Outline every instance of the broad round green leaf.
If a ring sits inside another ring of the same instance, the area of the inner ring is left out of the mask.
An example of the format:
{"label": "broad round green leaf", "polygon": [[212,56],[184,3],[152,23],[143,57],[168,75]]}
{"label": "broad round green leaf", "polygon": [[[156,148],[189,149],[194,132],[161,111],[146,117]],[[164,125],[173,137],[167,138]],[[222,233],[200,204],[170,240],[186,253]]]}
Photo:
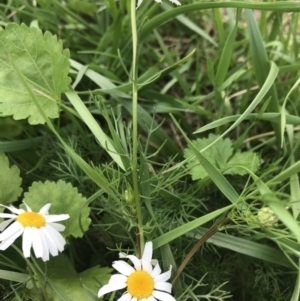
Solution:
{"label": "broad round green leaf", "polygon": [[[49,211],[50,214],[69,214],[71,218],[64,222],[66,226],[66,230],[62,233],[65,237],[71,235],[75,237],[80,237],[83,235],[83,231],[87,230],[91,221],[89,218],[90,208],[85,206],[86,200],[71,184],[63,181],[55,182],[46,181],[45,183],[39,182],[34,182],[33,184],[25,194],[24,202],[30,206],[33,211],[39,211],[46,203],[51,203],[51,207]],[[82,227],[81,231],[80,223]]]}
{"label": "broad round green leaf", "polygon": [[[67,256],[62,254],[52,258],[47,264],[46,278],[47,284],[47,295],[49,301],[89,301],[96,300],[96,296],[101,286],[102,286],[108,283],[112,269],[105,267],[95,266],[79,273],[77,272]],[[29,281],[27,285],[31,292],[34,297],[35,292],[31,282]],[[38,264],[43,271],[44,269],[44,265],[40,260]],[[45,279],[39,273],[38,278],[41,279]],[[33,299],[37,301],[41,299]],[[41,283],[38,284],[40,287]]]}
{"label": "broad round green leaf", "polygon": [[43,34],[41,30],[33,27],[29,28],[25,24],[19,25],[11,23],[6,26],[5,30],[0,31],[0,116],[12,116],[17,120],[29,118],[28,120],[30,124],[35,124],[44,123],[45,121],[30,94],[20,79],[21,75],[34,94],[45,114],[51,118],[57,118],[59,115],[59,105],[61,94],[68,88],[70,81],[68,74],[70,66],[69,61],[69,51],[62,48],[62,42],[49,32]]}

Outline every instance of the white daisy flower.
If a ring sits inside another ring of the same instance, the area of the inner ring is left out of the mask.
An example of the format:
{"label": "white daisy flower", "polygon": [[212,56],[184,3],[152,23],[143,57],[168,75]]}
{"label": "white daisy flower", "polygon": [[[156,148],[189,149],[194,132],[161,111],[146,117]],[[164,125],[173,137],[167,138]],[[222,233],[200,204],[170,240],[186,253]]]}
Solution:
{"label": "white daisy flower", "polygon": [[[10,210],[13,213],[0,213],[0,218],[10,218],[0,223],[0,231],[4,231],[0,235],[0,250],[6,250],[19,236],[23,235],[22,245],[23,253],[25,258],[30,257],[30,250],[32,246],[37,258],[41,258],[45,261],[49,260],[49,253],[53,256],[58,256],[58,251],[62,252],[66,242],[62,235],[58,232],[63,232],[66,226],[56,223],[56,222],[68,219],[70,216],[67,214],[53,215],[49,215],[48,211],[51,205],[52,204],[47,204],[37,213],[32,211],[30,207],[26,204],[27,211],[10,206],[9,207],[0,205]],[[12,221],[16,221],[8,227],[7,227]]]}
{"label": "white daisy flower", "polygon": [[[168,0],[175,4],[180,6],[182,4],[177,0]],[[143,1],[144,0],[138,0],[137,4],[137,8],[140,6]],[[162,3],[162,1],[160,0],[154,0],[158,3]]]}
{"label": "white daisy flower", "polygon": [[145,245],[145,249],[141,260],[133,255],[127,255],[123,253],[119,254],[120,258],[127,258],[131,260],[134,266],[134,268],[123,260],[115,261],[112,266],[121,274],[112,275],[108,284],[103,286],[98,293],[98,298],[99,298],[106,294],[120,289],[127,288],[127,292],[120,298],[116,301],[156,301],[156,299],[164,301],[176,301],[174,297],[170,295],[172,287],[172,285],[166,281],[170,279],[171,275],[171,268],[166,272],[161,274],[161,270],[157,260],[152,260],[153,247],[151,242],[147,242]]}

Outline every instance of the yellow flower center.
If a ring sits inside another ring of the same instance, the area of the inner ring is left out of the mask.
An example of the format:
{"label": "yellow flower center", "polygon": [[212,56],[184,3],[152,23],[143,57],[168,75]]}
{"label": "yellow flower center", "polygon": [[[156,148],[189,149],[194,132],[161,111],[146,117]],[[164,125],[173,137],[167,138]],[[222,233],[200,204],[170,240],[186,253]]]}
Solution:
{"label": "yellow flower center", "polygon": [[44,217],[41,214],[33,212],[24,212],[20,214],[19,214],[17,218],[15,219],[19,222],[25,227],[31,227],[40,228],[44,226],[45,226],[46,222]]}
{"label": "yellow flower center", "polygon": [[144,271],[140,270],[136,271],[129,276],[127,280],[127,291],[134,297],[138,299],[140,299],[147,298],[151,296],[154,290],[154,283],[153,279],[150,274]]}

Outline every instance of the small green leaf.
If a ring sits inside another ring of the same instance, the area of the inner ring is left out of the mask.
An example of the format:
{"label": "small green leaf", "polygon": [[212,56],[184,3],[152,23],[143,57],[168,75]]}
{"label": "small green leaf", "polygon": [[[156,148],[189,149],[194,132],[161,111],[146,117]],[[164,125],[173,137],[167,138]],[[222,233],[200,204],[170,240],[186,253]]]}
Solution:
{"label": "small green leaf", "polygon": [[109,281],[111,270],[110,268],[102,268],[98,266],[95,266],[80,273],[77,273],[67,256],[60,254],[62,255],[52,258],[47,265],[47,280],[50,285],[47,286],[47,290],[51,301],[71,300],[74,301],[92,301],[97,294],[98,290]]}
{"label": "small green leaf", "polygon": [[70,66],[69,59],[69,51],[62,48],[62,42],[49,32],[43,34],[41,30],[33,27],[30,28],[23,24],[19,26],[15,23],[11,23],[6,26],[5,30],[0,31],[0,116],[12,116],[17,120],[29,118],[29,123],[33,124],[46,123],[43,117],[40,113],[28,91],[20,79],[20,73],[35,95],[46,115],[51,118],[57,118],[59,115],[59,105],[61,94],[68,88],[70,81],[68,74]]}
{"label": "small green leaf", "polygon": [[[209,148],[203,151],[202,154],[208,161],[221,171],[224,170],[223,174],[233,174],[244,175],[248,172],[243,168],[237,166],[245,167],[255,173],[259,169],[261,162],[260,157],[256,154],[250,151],[244,152],[238,152],[230,159],[229,159],[233,153],[232,144],[229,138],[221,139],[217,140],[219,138],[219,135],[210,134],[208,138],[198,139],[193,142],[196,148],[200,151],[208,146],[212,144]],[[187,164],[193,179],[194,180],[205,178],[208,175],[204,167],[200,164],[198,159],[195,157],[189,160]],[[189,158],[194,156],[193,149],[187,148],[184,152],[184,157],[188,159]],[[218,142],[213,143],[216,139]]]}
{"label": "small green leaf", "polygon": [[231,174],[246,175],[247,171],[243,168],[235,167],[233,166],[241,166],[245,167],[255,173],[259,168],[261,164],[261,160],[259,156],[257,154],[250,151],[246,151],[248,152],[237,152],[230,160],[226,165],[230,168],[223,173],[227,174]]}
{"label": "small green leaf", "polygon": [[[86,200],[71,184],[63,181],[55,182],[46,181],[45,183],[39,182],[35,182],[24,195],[24,201],[35,211],[39,211],[46,203],[51,203],[51,207],[49,211],[50,214],[69,214],[70,218],[65,222],[66,228],[62,234],[66,237],[70,235],[77,237],[82,237],[83,233],[82,230],[87,231],[91,221],[89,217],[90,208],[85,206]],[[80,225],[83,227],[81,231]]]}
{"label": "small green leaf", "polygon": [[0,203],[4,205],[6,205],[17,200],[17,198],[21,195],[22,191],[21,185],[22,181],[21,177],[19,176],[20,172],[19,168],[18,167],[14,165],[11,167],[9,167],[9,161],[7,157],[2,153],[0,153],[0,171],[1,169],[0,176]]}
{"label": "small green leaf", "polygon": [[[232,143],[228,138],[224,139],[221,139],[215,143],[212,147],[202,153],[205,158],[210,161],[213,165],[222,169],[226,167],[226,163],[229,158],[232,154],[233,150],[232,149]],[[188,167],[191,171],[192,176],[193,180],[201,179],[206,177],[207,173],[202,165],[201,165],[196,157],[188,162]],[[200,151],[215,141],[219,136],[212,134],[210,134],[208,138],[198,139],[193,142],[197,149]],[[194,152],[188,148],[184,152],[184,157],[187,158],[194,156]]]}

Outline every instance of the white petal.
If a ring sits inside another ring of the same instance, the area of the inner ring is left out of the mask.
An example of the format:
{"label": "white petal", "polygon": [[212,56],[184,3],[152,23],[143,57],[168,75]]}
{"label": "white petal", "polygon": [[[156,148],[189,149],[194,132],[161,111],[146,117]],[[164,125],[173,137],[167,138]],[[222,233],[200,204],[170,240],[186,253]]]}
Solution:
{"label": "white petal", "polygon": [[153,291],[152,295],[156,298],[162,301],[176,301],[174,297],[169,294],[164,292],[154,291]]}
{"label": "white petal", "polygon": [[108,284],[112,284],[112,285],[116,283],[121,283],[119,284],[123,283],[126,284],[127,280],[128,277],[124,275],[118,274],[114,274],[116,275],[112,275],[110,279]]}
{"label": "white petal", "polygon": [[0,223],[0,231],[2,231],[16,218],[11,218],[13,219],[9,219],[4,221]]}
{"label": "white petal", "polygon": [[168,292],[169,293],[171,293],[172,289],[172,285],[170,283],[166,282],[157,282],[159,283],[155,283],[154,288],[155,289]]}
{"label": "white petal", "polygon": [[144,0],[138,0],[137,7],[135,8],[138,8],[141,4],[143,1]]}
{"label": "white petal", "polygon": [[169,280],[171,276],[171,265],[169,271],[166,272],[161,274],[154,278],[154,282],[156,283],[159,282],[163,282]]}
{"label": "white petal", "polygon": [[0,250],[2,250],[2,251],[7,249],[18,237],[22,235],[24,229],[22,228],[20,228],[19,231],[15,232],[13,235],[2,241],[2,243],[0,245]]}
{"label": "white petal", "polygon": [[147,271],[150,275],[151,274],[153,269],[151,264],[150,262],[149,267]]}
{"label": "white petal", "polygon": [[30,256],[30,250],[32,245],[33,237],[32,228],[30,227],[26,227],[24,230],[23,236],[22,247],[23,253],[25,258],[31,257]]}
{"label": "white petal", "polygon": [[127,293],[125,294],[116,301],[128,301],[132,300],[132,298],[131,294]]}
{"label": "white petal", "polygon": [[161,3],[163,2],[160,0],[155,0],[156,2]]}
{"label": "white petal", "polygon": [[147,299],[147,301],[157,301],[153,296],[149,296]]}
{"label": "white petal", "polygon": [[23,227],[19,222],[15,222],[12,224],[7,228],[0,234],[0,241],[2,241],[6,239],[15,233],[19,231],[19,229],[23,228]]}
{"label": "white petal", "polygon": [[0,217],[3,218],[9,218],[14,219],[18,216],[17,215],[9,213],[0,213]]}
{"label": "white petal", "polygon": [[130,300],[133,301],[137,301],[137,299],[138,298],[134,297]]}
{"label": "white petal", "polygon": [[2,207],[4,207],[8,209],[12,212],[19,215],[20,214],[24,212],[24,210],[22,209],[18,209],[13,206],[8,206],[0,205]]}
{"label": "white petal", "polygon": [[109,284],[105,285],[99,290],[98,294],[98,298],[99,298],[108,293],[121,289],[125,288],[127,285],[123,283],[119,284],[115,283],[113,285]]}
{"label": "white petal", "polygon": [[142,258],[142,260],[146,260],[150,262],[152,259],[153,248],[153,244],[150,240],[149,242],[146,242]]}
{"label": "white petal", "polygon": [[136,257],[137,256],[131,255],[125,255],[124,253],[120,253],[119,256],[121,258],[126,258],[130,259],[132,263],[133,263],[136,270],[141,270],[141,260]]}
{"label": "white petal", "polygon": [[58,249],[55,243],[52,238],[49,234],[45,227],[41,227],[40,230],[48,246],[49,251],[52,256],[57,256],[58,254]]}
{"label": "white petal", "polygon": [[145,244],[145,246],[143,254],[141,261],[142,261],[142,268],[144,271],[148,271],[151,264],[153,249],[153,245],[151,241]]}
{"label": "white petal", "polygon": [[119,253],[119,258],[127,258],[128,255],[122,252]]}
{"label": "white petal", "polygon": [[46,224],[44,228],[46,228],[45,229],[51,237],[58,249],[58,250],[62,252],[64,249],[65,244],[66,242],[65,240],[60,233],[50,226],[51,225]]}
{"label": "white petal", "polygon": [[169,0],[173,3],[175,3],[175,4],[180,6],[182,4],[177,0]]}
{"label": "white petal", "polygon": [[124,261],[115,261],[112,266],[120,273],[124,275],[128,276],[134,272],[135,270],[134,268]]}
{"label": "white petal", "polygon": [[38,231],[39,231],[39,236],[40,236],[43,248],[43,252],[42,259],[44,262],[49,260],[49,249],[48,244],[44,235],[40,228]]}
{"label": "white petal", "polygon": [[52,226],[52,228],[54,228],[56,230],[60,232],[64,231],[66,227],[64,225],[56,223],[50,223],[48,224]]}
{"label": "white petal", "polygon": [[70,218],[69,214],[61,214],[59,215],[51,215],[45,216],[45,218],[48,224],[49,223],[55,222],[59,221],[62,221]]}
{"label": "white petal", "polygon": [[39,230],[36,228],[32,227],[32,232],[33,236],[32,243],[33,249],[36,257],[39,258],[43,256],[43,245],[40,236]]}
{"label": "white petal", "polygon": [[152,277],[154,278],[158,276],[159,274],[160,276],[161,270],[161,269],[158,263],[157,263],[154,268],[151,274]]}
{"label": "white petal", "polygon": [[51,204],[49,203],[45,205],[40,209],[39,213],[43,215],[47,215],[50,213],[48,212],[50,207],[51,207]]}

